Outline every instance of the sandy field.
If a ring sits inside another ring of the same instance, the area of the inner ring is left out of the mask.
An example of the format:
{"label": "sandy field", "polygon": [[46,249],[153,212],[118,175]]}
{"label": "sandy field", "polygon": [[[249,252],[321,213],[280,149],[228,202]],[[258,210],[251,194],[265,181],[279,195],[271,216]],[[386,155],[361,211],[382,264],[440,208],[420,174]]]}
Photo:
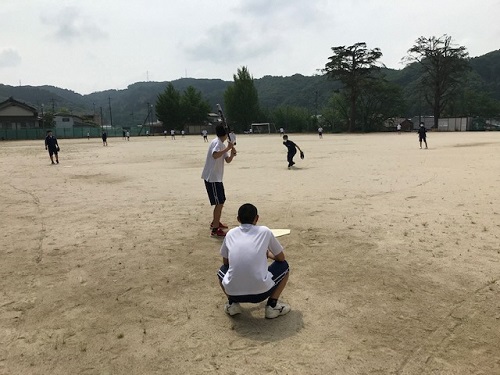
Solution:
{"label": "sandy field", "polygon": [[429,150],[419,149],[417,134],[324,135],[289,135],[307,154],[291,171],[286,168],[286,151],[278,135],[239,135],[237,157],[225,169],[226,202],[222,221],[236,227],[237,208],[248,201],[259,208],[260,224],[273,228],[291,228],[291,235],[280,237],[291,268],[290,280],[281,298],[293,307],[289,315],[266,321],[263,305],[244,304],[244,313],[232,318],[223,313],[224,298],[215,275],[221,263],[219,239],[210,238],[209,227],[212,211],[200,176],[208,145],[201,136],[171,137],[112,138],[105,148],[99,139],[59,140],[61,164],[52,166],[42,141],[1,142],[0,152],[0,374],[500,374],[500,133],[432,133],[428,133]]}

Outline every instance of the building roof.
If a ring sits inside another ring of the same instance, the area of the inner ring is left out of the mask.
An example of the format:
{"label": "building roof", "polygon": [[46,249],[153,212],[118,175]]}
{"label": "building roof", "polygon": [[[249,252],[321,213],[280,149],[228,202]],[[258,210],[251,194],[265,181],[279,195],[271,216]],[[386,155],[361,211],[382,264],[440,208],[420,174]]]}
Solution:
{"label": "building roof", "polygon": [[24,109],[34,113],[35,114],[37,113],[37,109],[25,103],[16,100],[12,97],[10,97],[5,101],[0,103],[0,110],[4,109],[5,108],[13,106],[17,106]]}

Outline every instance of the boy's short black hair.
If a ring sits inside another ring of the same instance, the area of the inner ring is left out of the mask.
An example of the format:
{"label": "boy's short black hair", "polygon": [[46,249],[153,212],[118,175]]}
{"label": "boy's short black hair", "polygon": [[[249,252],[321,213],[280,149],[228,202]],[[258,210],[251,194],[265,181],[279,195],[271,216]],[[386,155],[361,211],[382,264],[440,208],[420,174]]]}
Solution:
{"label": "boy's short black hair", "polygon": [[217,125],[216,128],[216,134],[218,137],[222,137],[226,135],[227,134],[226,130],[223,125]]}
{"label": "boy's short black hair", "polygon": [[283,139],[286,140],[288,139],[288,136],[287,135],[283,135]]}
{"label": "boy's short black hair", "polygon": [[47,130],[46,132],[47,134],[52,132],[52,130]]}
{"label": "boy's short black hair", "polygon": [[238,213],[239,220],[241,224],[253,224],[253,223],[258,213],[257,209],[253,204],[247,203],[245,204],[244,204],[239,208]]}

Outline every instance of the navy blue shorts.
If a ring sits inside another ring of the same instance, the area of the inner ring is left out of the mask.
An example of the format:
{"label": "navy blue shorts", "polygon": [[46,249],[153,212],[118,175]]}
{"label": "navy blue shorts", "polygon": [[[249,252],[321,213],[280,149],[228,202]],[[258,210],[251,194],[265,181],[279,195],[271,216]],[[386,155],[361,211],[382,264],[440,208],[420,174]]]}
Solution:
{"label": "navy blue shorts", "polygon": [[226,201],[224,186],[222,182],[210,182],[204,181],[205,185],[211,205],[215,205],[222,204]]}
{"label": "navy blue shorts", "polygon": [[[269,265],[268,269],[273,275],[274,286],[266,292],[260,294],[250,295],[246,295],[228,296],[229,301],[233,302],[244,303],[258,303],[263,301],[269,297],[279,284],[289,272],[289,266],[286,260],[281,262],[279,261],[275,261]],[[222,265],[218,272],[218,277],[221,282],[229,268],[228,265]]]}

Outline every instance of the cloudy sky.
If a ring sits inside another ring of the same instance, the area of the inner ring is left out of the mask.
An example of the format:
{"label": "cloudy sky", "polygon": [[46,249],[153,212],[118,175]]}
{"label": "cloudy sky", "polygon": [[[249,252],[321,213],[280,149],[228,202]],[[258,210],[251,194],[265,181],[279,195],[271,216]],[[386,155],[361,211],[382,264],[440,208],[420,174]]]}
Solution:
{"label": "cloudy sky", "polygon": [[184,77],[231,79],[239,67],[246,66],[255,79],[266,75],[287,76],[295,74],[315,75],[328,61],[332,47],[366,42],[368,48],[380,48],[383,54],[380,61],[390,68],[402,69],[401,59],[419,36],[451,35],[455,43],[466,47],[472,58],[500,48],[500,0],[225,0],[2,0],[0,4],[0,83],[10,85],[53,85],[83,94],[110,89],[122,89],[138,81],[169,81]]}

